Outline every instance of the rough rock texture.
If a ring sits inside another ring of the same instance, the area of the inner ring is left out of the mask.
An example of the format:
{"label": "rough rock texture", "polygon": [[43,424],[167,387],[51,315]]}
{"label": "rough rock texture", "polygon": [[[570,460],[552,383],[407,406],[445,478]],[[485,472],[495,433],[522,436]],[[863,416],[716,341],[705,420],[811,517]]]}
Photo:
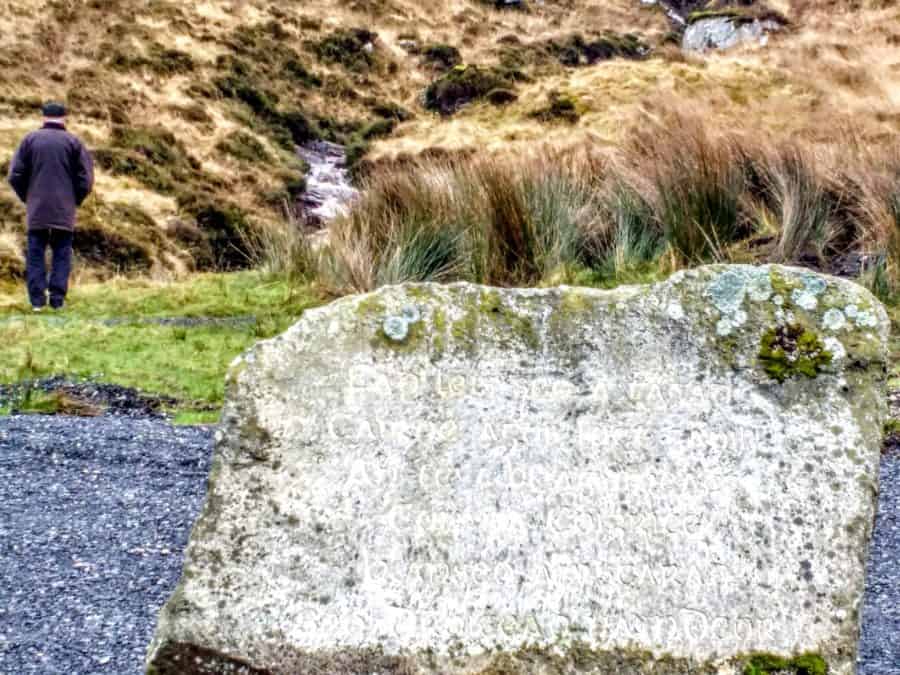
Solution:
{"label": "rough rock texture", "polygon": [[689,51],[705,51],[713,49],[727,49],[743,43],[756,42],[763,45],[767,44],[769,32],[780,30],[782,26],[778,22],[769,20],[740,21],[730,17],[714,17],[696,21],[687,26],[682,41],[682,48]]}
{"label": "rough rock texture", "polygon": [[193,531],[180,586],[161,614],[147,662],[152,673],[433,673],[494,675],[516,673],[721,673],[766,672],[853,673],[865,563],[875,509],[885,393],[887,317],[873,296],[850,282],[783,267],[713,266],[677,274],[661,285],[602,291],[584,289],[498,290],[469,285],[393,287],[311,311],[286,334],[258,345],[233,364],[205,508]]}

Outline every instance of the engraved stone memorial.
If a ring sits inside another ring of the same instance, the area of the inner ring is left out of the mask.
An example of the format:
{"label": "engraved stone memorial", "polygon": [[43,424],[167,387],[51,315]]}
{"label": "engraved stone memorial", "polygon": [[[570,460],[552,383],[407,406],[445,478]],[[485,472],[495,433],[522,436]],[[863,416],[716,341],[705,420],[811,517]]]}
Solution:
{"label": "engraved stone memorial", "polygon": [[822,672],[853,674],[866,555],[875,510],[884,404],[887,317],[870,293],[849,282],[787,267],[711,266],[676,274],[661,284],[604,291],[576,288],[513,290],[464,285],[397,285],[310,311],[284,335],[259,344],[233,364],[205,508],[192,533],[181,583],[161,613],[148,658],[149,673],[477,674]]}

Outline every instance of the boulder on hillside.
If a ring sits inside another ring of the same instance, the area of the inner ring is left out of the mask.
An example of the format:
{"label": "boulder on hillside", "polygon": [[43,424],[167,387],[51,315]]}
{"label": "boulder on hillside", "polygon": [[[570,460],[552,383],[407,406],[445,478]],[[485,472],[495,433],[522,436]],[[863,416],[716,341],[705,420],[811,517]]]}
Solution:
{"label": "boulder on hillside", "polygon": [[232,364],[205,508],[192,532],[180,585],[161,613],[147,661],[150,674],[291,673],[440,675],[807,672],[849,675],[854,671],[866,553],[875,511],[882,425],[885,415],[886,311],[867,291],[849,282],[787,267],[712,266],[675,274],[663,284],[606,291],[572,288],[501,290],[467,284],[395,286],[310,311],[283,336],[260,343]]}
{"label": "boulder on hillside", "polygon": [[726,15],[698,19],[692,22],[686,27],[682,40],[682,48],[688,51],[701,52],[711,50],[727,49],[742,44],[755,42],[761,45],[765,45],[771,32],[777,31],[783,28],[783,24],[777,21],[769,19],[763,20],[753,18],[749,19]]}

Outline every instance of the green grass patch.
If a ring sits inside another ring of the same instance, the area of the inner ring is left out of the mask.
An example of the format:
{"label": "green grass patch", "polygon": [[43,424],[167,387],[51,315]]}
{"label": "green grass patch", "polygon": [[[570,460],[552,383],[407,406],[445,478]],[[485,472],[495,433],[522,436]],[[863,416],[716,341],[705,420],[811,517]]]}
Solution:
{"label": "green grass patch", "polygon": [[221,412],[217,410],[215,411],[184,411],[176,412],[172,419],[173,424],[177,425],[188,426],[217,424],[221,416]]}
{"label": "green grass patch", "polygon": [[[230,362],[259,339],[270,337],[286,330],[307,308],[323,302],[308,288],[291,286],[285,282],[251,272],[244,273],[200,275],[190,281],[170,284],[121,280],[74,289],[69,308],[60,313],[32,315],[21,299],[0,294],[0,382],[11,383],[56,375],[113,383],[150,393],[172,396],[184,402],[183,410],[210,420],[210,414],[202,411],[222,403],[224,392],[224,376]],[[220,323],[172,326],[152,321],[165,317],[229,319]]]}
{"label": "green grass patch", "polygon": [[[18,414],[55,414],[59,412],[62,407],[60,397],[57,393],[36,392],[29,390],[21,400],[16,402],[14,411]],[[13,412],[11,405],[10,412]]]}

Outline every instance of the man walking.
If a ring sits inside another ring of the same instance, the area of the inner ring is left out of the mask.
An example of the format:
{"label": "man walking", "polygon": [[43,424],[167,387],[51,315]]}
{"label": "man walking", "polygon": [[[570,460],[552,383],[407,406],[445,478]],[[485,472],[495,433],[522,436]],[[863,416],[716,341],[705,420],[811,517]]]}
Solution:
{"label": "man walking", "polygon": [[[48,288],[50,307],[61,309],[66,296],[71,268],[73,235],[76,219],[76,210],[91,192],[93,185],[93,167],[91,157],[82,142],[65,129],[66,110],[62,104],[48,102],[43,108],[44,123],[41,129],[30,133],[23,139],[12,160],[8,180],[17,195],[27,205],[28,240],[26,262],[26,274],[29,298],[35,312],[42,311],[46,305]],[[48,245],[52,252],[52,264],[48,282],[45,258]]]}

